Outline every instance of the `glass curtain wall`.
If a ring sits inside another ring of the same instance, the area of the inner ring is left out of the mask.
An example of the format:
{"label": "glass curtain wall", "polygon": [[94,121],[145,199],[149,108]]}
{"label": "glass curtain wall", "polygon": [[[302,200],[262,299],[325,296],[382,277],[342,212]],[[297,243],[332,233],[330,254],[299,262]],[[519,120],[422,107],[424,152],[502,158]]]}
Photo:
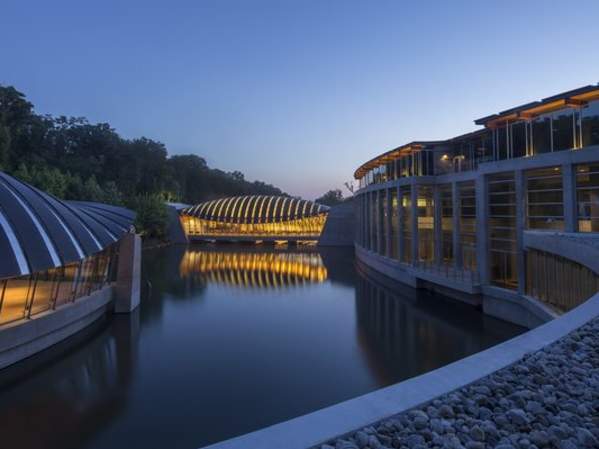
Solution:
{"label": "glass curtain wall", "polygon": [[599,145],[599,101],[595,101],[590,103],[581,109],[581,118],[582,142],[582,146]]}
{"label": "glass curtain wall", "polygon": [[576,167],[576,183],[577,205],[578,227],[578,232],[599,232],[599,164],[583,164]]}
{"label": "glass curtain wall", "polygon": [[430,186],[418,186],[417,208],[418,238],[418,260],[422,262],[432,262],[434,259],[434,209],[433,188]]}
{"label": "glass curtain wall", "polygon": [[458,141],[451,140],[436,147],[417,150],[410,154],[404,154],[396,160],[368,171],[359,181],[361,187],[377,182],[403,177],[450,173],[468,170],[475,170],[480,162],[516,158],[595,145],[599,145],[599,101],[593,101],[583,106],[575,108],[566,108],[534,117],[529,120],[521,120],[501,123],[492,130],[488,130],[480,135]]}
{"label": "glass curtain wall", "polygon": [[544,114],[534,118],[530,124],[532,131],[532,155],[541,154],[554,151],[561,151],[576,148],[576,125],[578,112],[570,108],[566,108],[552,113]]}
{"label": "glass curtain wall", "polygon": [[553,151],[552,150],[551,145],[552,134],[551,129],[551,115],[544,115],[534,118],[531,123],[532,133],[533,154],[541,154]]}
{"label": "glass curtain wall", "polygon": [[378,241],[378,253],[382,255],[387,256],[387,236],[389,235],[388,222],[387,197],[387,190],[378,190],[378,204],[379,208],[378,213],[379,225],[380,233]]}
{"label": "glass curtain wall", "polygon": [[522,121],[512,123],[509,127],[510,131],[510,156],[513,158],[523,157],[527,155],[527,123]]}
{"label": "glass curtain wall", "polygon": [[370,240],[369,249],[376,252],[377,250],[378,227],[377,220],[377,192],[370,192],[369,195],[370,205],[369,210],[370,232]]}
{"label": "glass curtain wall", "polygon": [[489,196],[488,200],[489,208],[489,231],[490,271],[491,283],[504,288],[517,289],[518,284],[517,277],[516,244],[516,197],[514,177],[513,173],[491,175],[488,180]]}
{"label": "glass curtain wall", "polygon": [[495,159],[500,160],[509,159],[508,138],[509,127],[507,123],[494,128],[495,144]]}
{"label": "glass curtain wall", "polygon": [[399,259],[398,249],[399,241],[399,203],[397,193],[397,189],[391,189],[391,227],[390,231],[391,243],[391,252],[390,257],[394,259]]}
{"label": "glass curtain wall", "polygon": [[477,267],[476,258],[476,193],[474,181],[466,181],[458,184],[459,194],[459,204],[460,208],[459,215],[460,222],[459,227],[462,258],[462,264],[465,270],[476,271]]}
{"label": "glass curtain wall", "polygon": [[525,172],[527,187],[526,194],[527,228],[532,229],[564,230],[563,191],[562,173],[560,166],[540,169],[532,170]]}
{"label": "glass curtain wall", "polygon": [[412,217],[411,186],[400,186],[400,203],[402,211],[400,225],[400,229],[402,240],[401,257],[401,261],[405,263],[412,263],[412,253],[411,249],[412,241],[412,231],[411,227]]}
{"label": "glass curtain wall", "polygon": [[442,261],[446,264],[451,264],[454,258],[453,251],[453,205],[452,184],[444,184],[439,186],[441,206],[441,225],[442,231],[441,235],[442,241]]}
{"label": "glass curtain wall", "polygon": [[574,118],[574,110],[569,108],[554,112],[551,116],[552,122],[552,151],[559,151],[568,150],[575,147],[574,140],[575,123]]}
{"label": "glass curtain wall", "polygon": [[101,288],[114,278],[117,254],[116,247],[112,246],[105,250],[85,259],[80,262],[50,269],[30,275],[10,279],[0,280],[0,325],[25,318],[53,309],[87,295]]}

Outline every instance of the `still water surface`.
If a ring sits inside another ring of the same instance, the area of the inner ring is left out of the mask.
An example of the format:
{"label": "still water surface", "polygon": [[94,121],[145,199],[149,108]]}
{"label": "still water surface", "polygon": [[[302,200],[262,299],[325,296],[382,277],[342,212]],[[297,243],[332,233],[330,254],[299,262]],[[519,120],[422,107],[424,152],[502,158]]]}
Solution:
{"label": "still water surface", "polygon": [[1,448],[67,448],[110,449],[126,447],[193,449],[279,422],[368,392],[439,367],[519,334],[522,329],[485,316],[470,307],[384,280],[356,265],[351,250],[306,248],[280,249],[245,246],[174,246],[144,251],[143,273],[145,285],[141,308],[130,316],[110,316],[65,342],[0,373],[0,430]]}

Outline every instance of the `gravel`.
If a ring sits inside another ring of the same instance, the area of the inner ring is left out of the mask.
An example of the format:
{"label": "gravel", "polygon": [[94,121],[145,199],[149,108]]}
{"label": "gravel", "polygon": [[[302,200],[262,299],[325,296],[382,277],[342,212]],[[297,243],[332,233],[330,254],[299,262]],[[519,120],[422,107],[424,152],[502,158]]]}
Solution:
{"label": "gravel", "polygon": [[468,386],[438,398],[428,403],[319,446],[319,449],[423,449],[427,448],[446,449],[551,449],[599,448],[599,317],[548,347],[526,356],[520,361]]}

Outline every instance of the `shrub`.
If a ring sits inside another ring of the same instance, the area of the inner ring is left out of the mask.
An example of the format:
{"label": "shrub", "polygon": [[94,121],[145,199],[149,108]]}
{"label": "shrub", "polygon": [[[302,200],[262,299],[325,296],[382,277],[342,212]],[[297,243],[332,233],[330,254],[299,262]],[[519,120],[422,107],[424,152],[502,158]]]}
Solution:
{"label": "shrub", "polygon": [[166,239],[168,222],[168,211],[164,200],[160,194],[143,194],[137,196],[130,200],[128,206],[136,212],[135,226],[137,231],[145,238],[154,238],[162,240]]}

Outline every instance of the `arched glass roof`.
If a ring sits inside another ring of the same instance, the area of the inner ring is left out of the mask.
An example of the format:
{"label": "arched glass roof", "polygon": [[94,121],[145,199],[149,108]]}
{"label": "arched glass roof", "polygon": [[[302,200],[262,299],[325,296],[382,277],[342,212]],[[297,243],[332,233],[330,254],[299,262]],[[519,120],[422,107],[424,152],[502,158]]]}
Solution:
{"label": "arched glass roof", "polygon": [[265,223],[295,220],[318,215],[328,212],[329,207],[310,201],[283,196],[259,195],[248,195],[223,198],[205,202],[184,209],[179,213],[202,219],[212,221],[232,223]]}
{"label": "arched glass roof", "polygon": [[123,208],[95,203],[68,202],[60,200],[4,173],[0,172],[0,254],[0,279],[20,276],[79,261],[105,248],[117,240],[130,230],[134,219],[134,213]]}

